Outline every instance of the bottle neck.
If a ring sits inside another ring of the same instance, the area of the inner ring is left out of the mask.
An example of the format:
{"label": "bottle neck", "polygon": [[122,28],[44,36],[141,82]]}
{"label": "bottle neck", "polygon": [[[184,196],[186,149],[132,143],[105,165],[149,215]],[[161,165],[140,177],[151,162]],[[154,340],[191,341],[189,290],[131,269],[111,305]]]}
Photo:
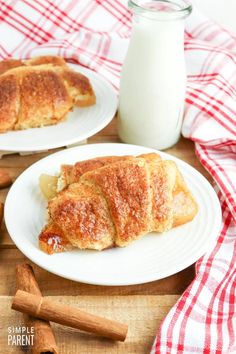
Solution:
{"label": "bottle neck", "polygon": [[166,22],[176,20],[182,20],[189,16],[192,10],[192,5],[186,0],[154,0],[150,1],[146,0],[129,0],[128,4],[130,8],[134,15],[135,15],[155,21],[162,21]]}
{"label": "bottle neck", "polygon": [[150,42],[152,39],[155,44],[157,40],[163,42],[168,47],[170,43],[173,45],[173,42],[180,43],[183,45],[184,41],[184,33],[185,23],[184,19],[176,19],[165,21],[155,19],[155,20],[141,16],[138,14],[134,14],[133,19],[132,29],[132,33],[131,38],[136,38],[138,37],[140,41],[145,41],[149,40]]}

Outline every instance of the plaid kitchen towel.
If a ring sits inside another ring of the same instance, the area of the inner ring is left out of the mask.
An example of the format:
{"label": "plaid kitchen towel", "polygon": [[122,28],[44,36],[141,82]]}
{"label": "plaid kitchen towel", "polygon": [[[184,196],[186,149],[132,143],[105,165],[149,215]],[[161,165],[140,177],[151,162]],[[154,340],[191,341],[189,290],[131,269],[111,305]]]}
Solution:
{"label": "plaid kitchen towel", "polygon": [[[236,180],[236,38],[195,11],[187,21],[186,28],[185,49],[188,74],[188,84],[186,98],[186,110],[182,132],[184,136],[194,141],[198,158],[214,179],[216,183],[222,208],[223,218],[222,228],[216,243],[208,253],[197,262],[195,279],[163,321],[152,349],[152,353],[202,353],[207,354],[236,353],[235,337],[236,333]],[[118,89],[121,66],[123,62],[128,45],[131,26],[131,14],[121,1],[109,0],[0,0],[0,57],[4,59],[12,57],[27,58],[32,56],[49,54],[62,56],[69,60],[80,64],[98,72],[105,77]]]}

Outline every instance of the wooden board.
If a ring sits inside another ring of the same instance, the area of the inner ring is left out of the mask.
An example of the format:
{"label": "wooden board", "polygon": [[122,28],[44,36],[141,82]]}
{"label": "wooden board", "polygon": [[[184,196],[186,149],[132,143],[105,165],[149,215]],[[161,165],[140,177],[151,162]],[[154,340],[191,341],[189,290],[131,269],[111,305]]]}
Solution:
{"label": "wooden board", "polygon": [[[72,305],[92,313],[122,322],[128,324],[129,327],[127,339],[124,343],[115,342],[69,328],[56,324],[52,324],[54,330],[60,353],[75,354],[83,353],[96,354],[149,354],[157,330],[163,318],[178,299],[178,295],[166,296],[62,296],[49,296],[51,300],[61,302]],[[14,311],[10,310],[12,298],[2,296],[0,304],[0,348],[5,348],[4,353],[15,354],[23,354],[19,347],[11,347],[7,345],[8,335],[7,328],[10,326],[18,326],[22,325],[22,314]]]}

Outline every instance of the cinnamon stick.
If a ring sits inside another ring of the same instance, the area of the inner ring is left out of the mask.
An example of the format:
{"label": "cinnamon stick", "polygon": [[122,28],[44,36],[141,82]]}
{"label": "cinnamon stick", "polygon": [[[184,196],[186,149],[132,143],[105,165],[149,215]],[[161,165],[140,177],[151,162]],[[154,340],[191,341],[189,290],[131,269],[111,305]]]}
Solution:
{"label": "cinnamon stick", "polygon": [[124,341],[126,337],[128,329],[127,325],[122,324],[117,322],[93,315],[85,312],[77,308],[55,302],[51,300],[22,291],[18,290],[13,300],[12,309],[22,312],[35,317],[49,321],[55,322],[59,324],[94,333],[113,340]]}
{"label": "cinnamon stick", "polygon": [[[58,354],[58,350],[53,332],[49,322],[47,321],[41,320],[31,316],[24,315],[24,319],[28,327],[34,327],[34,343],[32,349],[31,347],[32,354],[45,354],[43,353],[52,354]],[[28,264],[21,264],[16,266],[16,275],[17,289],[22,290],[37,296],[42,296],[41,292],[37,283],[32,267]]]}

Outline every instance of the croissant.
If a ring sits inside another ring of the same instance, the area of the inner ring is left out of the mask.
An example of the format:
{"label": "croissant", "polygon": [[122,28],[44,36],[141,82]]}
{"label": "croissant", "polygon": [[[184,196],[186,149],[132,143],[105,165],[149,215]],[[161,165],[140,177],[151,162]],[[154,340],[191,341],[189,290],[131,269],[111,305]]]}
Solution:
{"label": "croissant", "polygon": [[62,58],[56,57],[38,57],[24,62],[17,60],[13,60],[5,61],[0,63],[0,73],[3,73],[0,77],[0,132],[5,132],[11,130],[18,130],[45,126],[55,124],[64,120],[68,112],[76,105],[81,107],[95,104],[96,98],[92,87],[87,77],[70,69]]}
{"label": "croissant", "polygon": [[60,57],[56,56],[42,56],[38,57],[35,57],[24,61],[17,59],[11,59],[0,61],[0,75],[14,68],[24,66],[32,66],[46,64],[52,64],[58,66],[66,66],[66,63],[64,59]]}
{"label": "croissant", "polygon": [[116,156],[100,158],[79,162],[73,166],[67,165],[61,167],[61,174],[57,182],[57,188],[48,203],[49,221],[39,235],[39,247],[48,254],[65,251],[73,248],[101,250],[116,246],[123,247],[128,245],[135,240],[150,232],[165,232],[176,226],[181,225],[192,220],[197,213],[198,207],[175,163],[171,161],[162,160],[158,154],[145,154],[137,157],[129,156]]}

